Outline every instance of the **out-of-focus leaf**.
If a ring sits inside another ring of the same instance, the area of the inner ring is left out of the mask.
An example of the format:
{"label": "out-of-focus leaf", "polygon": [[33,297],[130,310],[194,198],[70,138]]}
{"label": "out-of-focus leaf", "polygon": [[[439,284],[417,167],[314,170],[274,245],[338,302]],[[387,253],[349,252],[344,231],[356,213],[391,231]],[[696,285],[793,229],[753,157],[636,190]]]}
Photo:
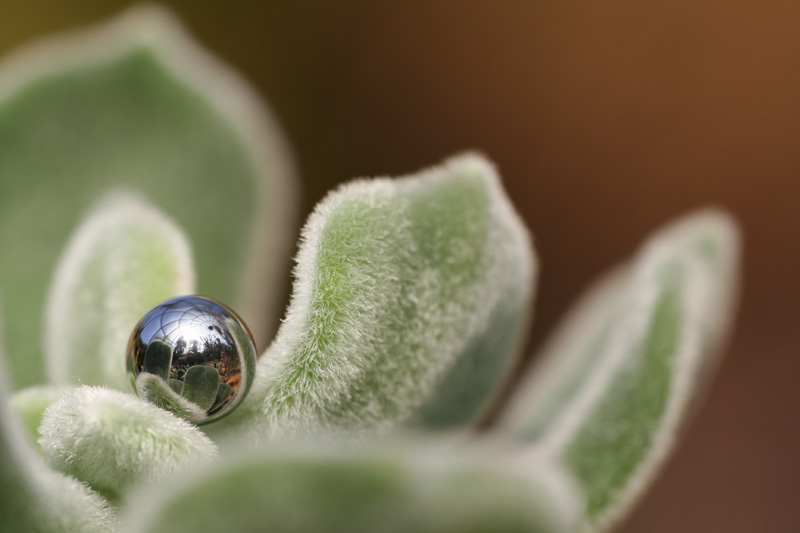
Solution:
{"label": "out-of-focus leaf", "polygon": [[6,385],[4,364],[0,356],[0,525],[3,531],[34,533],[109,533],[116,530],[116,518],[105,500],[82,484],[73,479],[47,469],[41,459],[33,451],[8,402],[9,391]]}
{"label": "out-of-focus leaf", "polygon": [[150,308],[169,298],[194,292],[194,273],[189,246],[183,234],[171,221],[141,199],[125,195],[106,199],[91,211],[70,240],[57,268],[47,303],[46,352],[47,369],[51,382],[61,384],[103,385],[130,392],[130,384],[126,374],[124,349],[135,324]]}
{"label": "out-of-focus leaf", "polygon": [[528,441],[535,441],[558,424],[568,409],[572,400],[599,369],[603,361],[598,355],[605,347],[620,313],[620,307],[623,302],[624,288],[629,281],[628,269],[620,268],[608,274],[583,295],[580,302],[563,321],[549,339],[541,354],[537,356],[535,366],[515,393],[506,418],[513,418],[514,433]]}
{"label": "out-of-focus leaf", "polygon": [[174,415],[132,395],[109,389],[86,386],[67,393],[46,410],[40,428],[42,448],[49,465],[86,483],[102,494],[116,499],[138,483],[150,485],[192,470],[216,457],[218,449],[198,428]]}
{"label": "out-of-focus leaf", "polygon": [[501,426],[541,453],[562,461],[580,484],[586,500],[585,525],[587,530],[605,530],[623,517],[642,492],[667,455],[696,393],[700,390],[728,324],[735,298],[738,255],[738,236],[733,222],[723,213],[708,211],[689,216],[659,232],[647,242],[629,270],[616,272],[583,300],[550,344],[543,362],[524,383]]}
{"label": "out-of-focus leaf", "polygon": [[545,465],[529,465],[538,473],[527,479],[503,469],[499,455],[469,456],[441,450],[423,452],[408,445],[403,453],[369,450],[352,451],[348,454],[318,449],[290,453],[264,450],[257,453],[235,454],[211,468],[130,499],[123,513],[124,530],[129,533],[216,531],[279,531],[285,533],[317,531],[349,533],[396,532],[444,533],[513,532],[573,532],[579,508],[572,487],[561,474]]}
{"label": "out-of-focus leaf", "polygon": [[39,438],[38,428],[40,427],[42,417],[46,408],[53,403],[64,393],[70,388],[68,387],[47,385],[30,387],[19,391],[12,395],[10,402],[13,411],[19,418],[23,426],[27,431],[31,442],[37,442]]}
{"label": "out-of-focus leaf", "polygon": [[198,263],[198,291],[232,305],[247,320],[261,345],[269,336],[281,291],[274,288],[285,273],[293,237],[294,186],[283,140],[267,111],[241,79],[198,47],[168,13],[151,6],[132,10],[106,25],[37,43],[6,59],[0,67],[0,250],[0,284],[6,316],[9,365],[15,388],[42,382],[41,324],[47,287],[61,250],[83,213],[110,190],[126,189],[138,192],[186,230]]}
{"label": "out-of-focus leaf", "polygon": [[323,426],[379,432],[403,424],[451,429],[470,423],[486,408],[514,360],[531,299],[534,263],[527,234],[512,208],[490,163],[477,155],[459,157],[435,169],[407,178],[352,182],[335,192],[319,205],[304,229],[302,246],[298,255],[294,292],[289,311],[274,343],[260,359],[254,387],[237,412],[229,417],[262,438],[274,438]]}

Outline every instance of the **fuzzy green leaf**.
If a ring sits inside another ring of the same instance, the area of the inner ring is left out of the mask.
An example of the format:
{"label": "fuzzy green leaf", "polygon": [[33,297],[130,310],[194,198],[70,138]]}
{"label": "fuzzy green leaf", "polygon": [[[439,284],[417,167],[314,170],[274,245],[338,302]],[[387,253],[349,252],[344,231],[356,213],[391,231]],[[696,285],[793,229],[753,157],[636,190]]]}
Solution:
{"label": "fuzzy green leaf", "polygon": [[541,363],[526,380],[501,426],[539,451],[562,461],[578,480],[586,498],[585,521],[588,530],[603,530],[620,520],[638,498],[670,450],[691,403],[705,381],[730,319],[735,295],[738,258],[738,236],[733,222],[723,213],[708,211],[689,216],[659,232],[647,242],[631,267],[615,272],[588,294],[550,342]]}
{"label": "fuzzy green leaf", "polygon": [[63,396],[46,410],[40,430],[41,442],[48,464],[87,483],[100,492],[116,499],[137,483],[151,484],[190,470],[213,459],[217,454],[216,446],[194,426],[157,407],[132,395],[113,390],[93,387],[81,387]]}
{"label": "fuzzy green leaf", "polygon": [[10,406],[8,400],[9,391],[6,384],[4,364],[0,356],[0,519],[3,531],[34,533],[110,533],[116,530],[116,518],[105,500],[82,484],[71,478],[47,469],[41,459],[32,450],[31,445]]}
{"label": "fuzzy green leaf", "polygon": [[407,446],[403,453],[371,450],[348,454],[326,450],[304,450],[292,453],[276,451],[229,454],[230,458],[204,471],[130,499],[123,519],[126,533],[140,533],[214,531],[277,531],[288,533],[316,531],[358,533],[383,532],[387,533],[422,532],[428,533],[529,532],[549,533],[574,531],[577,506],[572,487],[562,476],[543,465],[529,465],[538,472],[532,479],[521,478],[503,469],[496,455],[472,456],[440,451],[423,452]]}
{"label": "fuzzy green leaf", "polygon": [[130,385],[126,375],[124,350],[134,326],[147,311],[163,300],[194,292],[194,277],[189,246],[180,230],[169,220],[140,198],[124,195],[107,198],[91,211],[72,237],[57,268],[48,301],[46,327],[47,369],[51,382],[59,384],[104,385],[129,392]]}
{"label": "fuzzy green leaf", "polygon": [[359,181],[341,187],[318,206],[304,229],[292,302],[275,342],[259,360],[256,381],[247,399],[231,418],[261,437],[273,438],[322,426],[379,432],[404,424],[421,427],[456,428],[471,422],[484,411],[514,360],[531,300],[534,263],[528,235],[506,198],[492,166],[480,156],[470,155],[454,159],[440,167],[408,178]]}
{"label": "fuzzy green leaf", "polygon": [[9,365],[15,388],[43,381],[42,351],[39,342],[47,287],[61,250],[85,211],[108,192],[122,189],[139,193],[183,227],[193,245],[198,268],[199,292],[232,305],[252,327],[257,342],[264,344],[275,324],[279,292],[274,287],[284,277],[293,240],[294,188],[287,152],[269,113],[240,78],[200,49],[168,13],[153,7],[136,8],[105,25],[39,42],[6,59],[0,67],[0,250],[0,288],[3,308],[15,310],[6,317]]}

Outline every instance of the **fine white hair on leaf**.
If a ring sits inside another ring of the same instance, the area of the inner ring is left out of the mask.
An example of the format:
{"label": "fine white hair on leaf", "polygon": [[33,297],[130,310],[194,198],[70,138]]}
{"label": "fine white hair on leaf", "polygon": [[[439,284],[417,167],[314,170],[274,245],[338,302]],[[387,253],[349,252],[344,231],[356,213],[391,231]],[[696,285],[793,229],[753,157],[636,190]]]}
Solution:
{"label": "fine white hair on leaf", "polygon": [[[730,217],[717,210],[704,210],[687,216],[657,232],[644,245],[630,267],[612,274],[578,304],[547,347],[543,362],[525,378],[500,426],[541,454],[561,460],[577,479],[586,499],[585,528],[590,531],[604,531],[622,519],[644,491],[673,446],[677,434],[708,375],[728,329],[736,299],[739,252],[738,232]],[[540,393],[531,390],[539,384],[546,384]]]}
{"label": "fine white hair on leaf", "polygon": [[191,249],[182,231],[168,218],[139,196],[128,193],[118,193],[102,198],[83,220],[68,243],[55,272],[46,307],[46,360],[50,382],[60,384],[104,385],[127,391],[130,387],[126,374],[124,351],[136,322],[152,307],[169,298],[194,292],[195,283]]}
{"label": "fine white hair on leaf", "polygon": [[74,479],[48,469],[41,460],[32,450],[8,401],[9,392],[5,378],[6,374],[2,351],[0,349],[0,514],[3,531],[26,531],[48,533],[111,533],[117,530],[117,518],[104,498]]}
{"label": "fine white hair on leaf", "polygon": [[135,485],[159,482],[208,462],[217,455],[217,447],[199,429],[174,415],[132,395],[104,388],[85,386],[66,394],[46,410],[40,430],[42,436],[40,440],[47,462],[51,467],[84,481],[99,492],[112,498],[118,498]]}
{"label": "fine white hair on leaf", "polygon": [[276,339],[259,361],[254,386],[241,408],[226,421],[250,429],[254,438],[277,438],[322,427],[381,432],[400,425],[454,429],[470,424],[486,409],[513,363],[526,323],[536,269],[529,235],[504,194],[493,166],[480,155],[470,154],[451,159],[441,166],[401,179],[358,180],[340,187],[318,205],[302,232],[292,302]]}

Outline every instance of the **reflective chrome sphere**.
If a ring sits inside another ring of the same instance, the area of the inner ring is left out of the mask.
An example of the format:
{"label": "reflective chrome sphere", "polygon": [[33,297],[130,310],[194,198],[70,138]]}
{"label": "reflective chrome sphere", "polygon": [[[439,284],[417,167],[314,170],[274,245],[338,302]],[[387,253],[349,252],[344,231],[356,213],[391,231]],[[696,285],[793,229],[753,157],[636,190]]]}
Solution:
{"label": "reflective chrome sphere", "polygon": [[196,296],[184,296],[167,301],[150,310],[134,328],[127,349],[127,369],[132,384],[138,395],[198,424],[213,421],[231,412],[241,401],[248,391],[254,377],[256,353],[254,341],[247,327],[239,316],[227,306],[207,298]]}

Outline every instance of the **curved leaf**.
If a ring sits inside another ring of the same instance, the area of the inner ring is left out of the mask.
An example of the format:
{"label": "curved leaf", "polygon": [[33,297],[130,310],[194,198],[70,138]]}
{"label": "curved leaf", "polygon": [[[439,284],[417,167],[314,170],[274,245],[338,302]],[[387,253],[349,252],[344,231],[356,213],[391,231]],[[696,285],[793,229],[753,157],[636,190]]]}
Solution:
{"label": "curved leaf", "polygon": [[34,453],[9,405],[3,360],[0,355],[0,514],[3,530],[36,533],[73,533],[77,531],[88,533],[110,533],[116,530],[117,519],[105,500],[82,484],[73,479],[47,469],[41,459]]}
{"label": "curved leaf", "polygon": [[573,489],[560,473],[540,464],[533,479],[521,478],[503,469],[494,454],[467,456],[441,450],[421,450],[407,447],[404,453],[360,449],[359,454],[311,449],[300,452],[268,451],[234,455],[237,459],[230,459],[178,482],[169,484],[129,500],[123,521],[127,533],[218,531],[278,531],[286,533],[316,531],[359,533],[384,532],[467,533],[490,532],[572,532],[577,514]]}
{"label": "curved leaf", "polygon": [[108,389],[93,387],[81,387],[64,395],[46,410],[40,427],[41,443],[48,464],[89,484],[96,490],[112,498],[119,497],[137,483],[150,485],[191,470],[217,457],[217,448],[199,429],[187,422],[135,396]]}
{"label": "curved leaf", "polygon": [[518,437],[528,441],[535,441],[558,424],[560,419],[566,416],[570,403],[590,379],[593,373],[598,372],[603,360],[598,355],[606,346],[614,326],[618,321],[625,302],[623,296],[630,277],[629,268],[617,268],[605,276],[587,291],[551,336],[540,354],[536,356],[535,364],[516,391],[503,417],[514,421],[509,423]]}
{"label": "curved leaf", "polygon": [[[540,452],[561,460],[579,481],[586,499],[585,522],[588,530],[604,530],[622,518],[642,492],[667,455],[690,406],[705,379],[730,320],[735,293],[738,256],[738,234],[732,221],[723,213],[708,211],[691,215],[659,232],[649,240],[629,270],[615,274],[583,300],[552,343],[540,368],[526,380],[501,426]],[[544,387],[541,393],[534,392],[537,386]]]}
{"label": "curved leaf", "polygon": [[70,240],[56,271],[47,303],[46,340],[47,369],[51,382],[109,386],[124,391],[131,391],[125,368],[125,349],[134,326],[151,307],[169,298],[194,292],[194,273],[191,261],[191,251],[182,232],[168,219],[137,196],[120,195],[103,199],[87,216]]}
{"label": "curved leaf", "polygon": [[472,155],[451,160],[441,167],[399,180],[380,179],[350,183],[332,194],[318,206],[304,229],[291,305],[275,342],[260,359],[253,389],[232,418],[261,438],[277,438],[322,426],[379,432],[402,424],[443,428],[458,427],[473,421],[490,403],[496,388],[510,368],[520,340],[531,299],[534,263],[527,235],[504,194],[492,166],[481,157]]}
{"label": "curved leaf", "polygon": [[60,252],[83,213],[108,191],[122,189],[137,191],[186,230],[197,260],[199,292],[235,307],[253,329],[259,343],[264,343],[277,321],[273,321],[280,292],[273,289],[287,263],[293,235],[285,231],[293,226],[294,184],[282,137],[267,111],[240,78],[199,48],[167,12],[153,7],[135,8],[108,24],[37,43],[6,59],[0,67],[0,250],[0,285],[5,309],[15,309],[7,318],[7,341],[14,386],[19,387],[40,382],[43,376],[39,339],[47,285]]}

